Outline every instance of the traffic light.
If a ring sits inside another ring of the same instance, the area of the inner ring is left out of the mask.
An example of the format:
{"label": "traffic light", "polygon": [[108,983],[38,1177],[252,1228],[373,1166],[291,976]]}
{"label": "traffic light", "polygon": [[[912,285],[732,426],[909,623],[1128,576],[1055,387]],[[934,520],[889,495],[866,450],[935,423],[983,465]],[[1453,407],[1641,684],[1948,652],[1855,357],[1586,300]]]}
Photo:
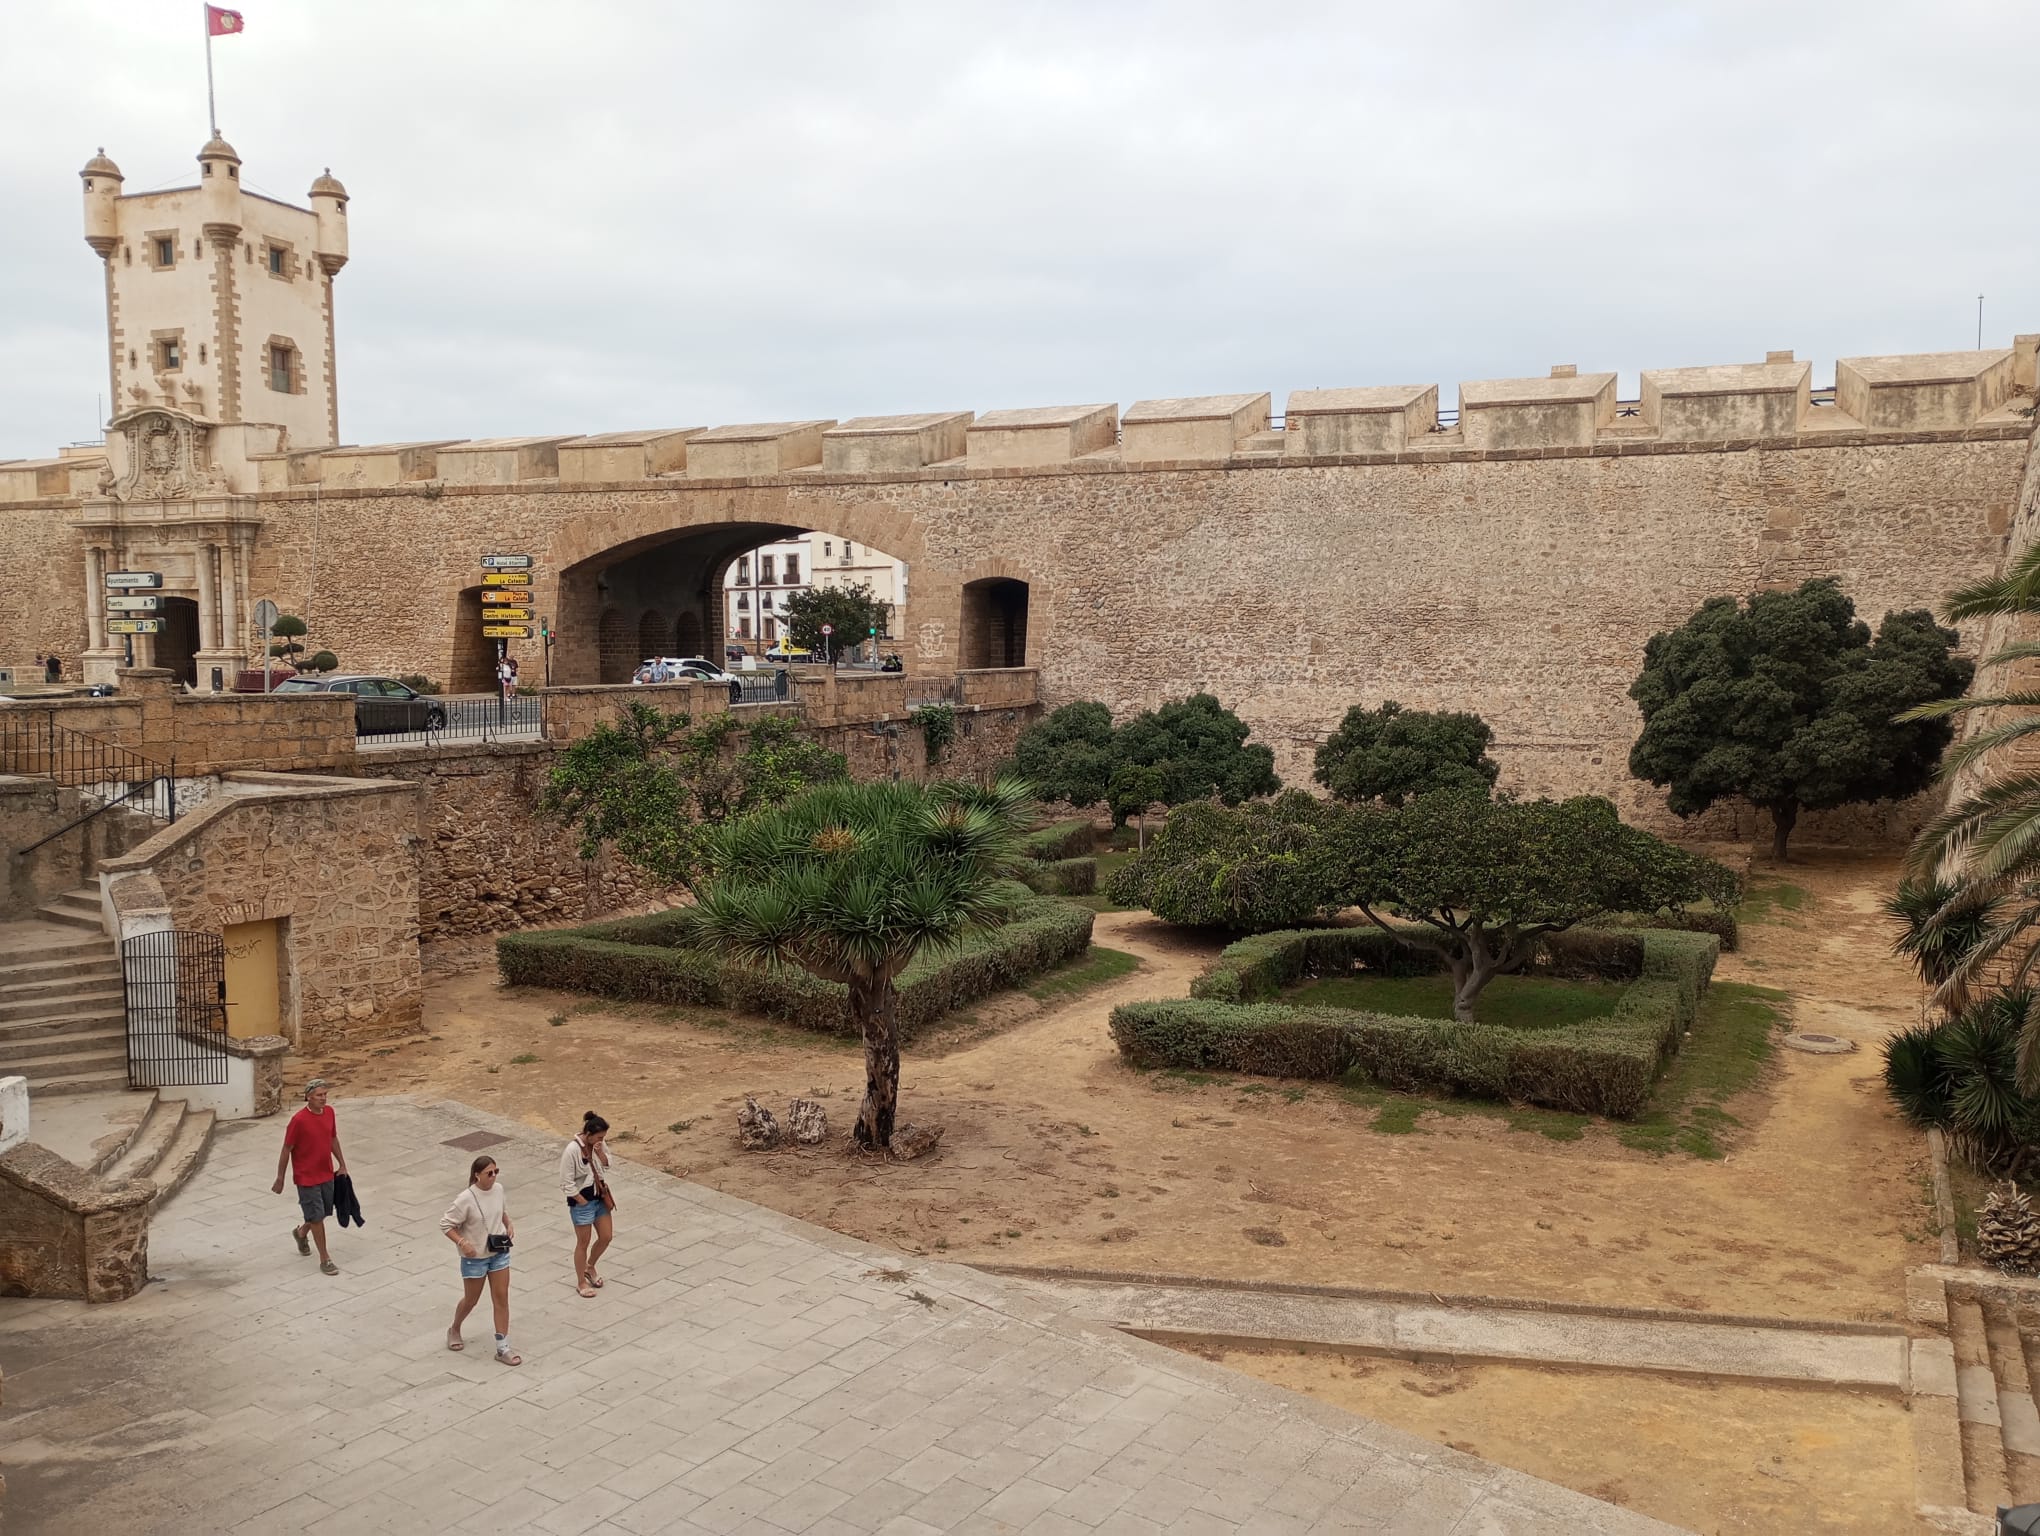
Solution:
{"label": "traffic light", "polygon": [[878,628],[875,623],[869,626],[868,632],[870,636],[875,637],[878,632]]}

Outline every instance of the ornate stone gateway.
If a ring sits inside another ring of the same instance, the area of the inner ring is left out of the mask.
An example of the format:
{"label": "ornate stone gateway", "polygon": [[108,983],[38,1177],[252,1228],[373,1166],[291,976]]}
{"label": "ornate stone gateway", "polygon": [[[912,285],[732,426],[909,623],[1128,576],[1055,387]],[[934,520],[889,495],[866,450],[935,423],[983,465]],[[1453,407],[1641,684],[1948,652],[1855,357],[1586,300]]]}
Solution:
{"label": "ornate stone gateway", "polygon": [[121,438],[127,470],[117,478],[109,468],[100,488],[118,501],[165,500],[227,494],[227,479],[213,459],[213,424],[188,413],[163,407],[149,407],[115,419],[112,431]]}

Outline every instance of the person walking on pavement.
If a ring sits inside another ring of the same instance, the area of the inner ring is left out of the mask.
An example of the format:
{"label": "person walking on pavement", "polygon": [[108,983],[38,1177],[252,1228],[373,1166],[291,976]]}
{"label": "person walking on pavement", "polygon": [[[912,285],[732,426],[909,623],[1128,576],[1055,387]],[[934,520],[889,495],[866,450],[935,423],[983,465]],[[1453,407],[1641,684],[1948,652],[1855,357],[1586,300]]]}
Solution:
{"label": "person walking on pavement", "polygon": [[592,1109],[584,1114],[583,1130],[567,1142],[562,1152],[560,1177],[575,1235],[574,1273],[578,1295],[591,1298],[604,1283],[595,1266],[613,1238],[613,1197],[605,1179],[610,1160],[605,1143],[609,1123]]}
{"label": "person walking on pavement", "polygon": [[293,1238],[301,1255],[309,1255],[316,1244],[321,1273],[336,1276],[340,1271],[328,1252],[325,1222],[335,1211],[334,1176],[347,1173],[345,1156],[338,1137],[336,1115],[328,1104],[328,1084],[324,1078],[313,1077],[304,1087],[305,1106],[292,1116],[286,1130],[272,1192],[282,1193],[287,1170],[293,1178],[304,1222],[293,1229]]}
{"label": "person walking on pavement", "polygon": [[440,1221],[441,1231],[458,1247],[464,1292],[448,1331],[447,1348],[455,1352],[464,1349],[461,1327],[478,1303],[485,1285],[491,1293],[496,1361],[509,1366],[522,1365],[521,1357],[510,1344],[509,1273],[514,1232],[497,1161],[485,1154],[473,1159],[468,1187],[457,1196]]}

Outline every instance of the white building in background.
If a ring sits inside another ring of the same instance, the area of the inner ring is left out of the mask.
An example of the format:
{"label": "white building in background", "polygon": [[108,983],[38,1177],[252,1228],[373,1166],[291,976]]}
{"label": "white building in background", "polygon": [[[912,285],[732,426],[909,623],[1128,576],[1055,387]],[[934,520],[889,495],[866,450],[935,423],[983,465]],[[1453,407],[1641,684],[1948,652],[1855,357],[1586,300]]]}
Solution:
{"label": "white building in background", "polygon": [[764,545],[737,557],[728,568],[724,583],[729,646],[744,645],[754,655],[780,638],[784,623],[784,601],[798,591],[868,584],[875,600],[889,606],[892,617],[887,633],[898,633],[907,600],[907,569],[904,562],[836,535],[809,531],[794,539]]}

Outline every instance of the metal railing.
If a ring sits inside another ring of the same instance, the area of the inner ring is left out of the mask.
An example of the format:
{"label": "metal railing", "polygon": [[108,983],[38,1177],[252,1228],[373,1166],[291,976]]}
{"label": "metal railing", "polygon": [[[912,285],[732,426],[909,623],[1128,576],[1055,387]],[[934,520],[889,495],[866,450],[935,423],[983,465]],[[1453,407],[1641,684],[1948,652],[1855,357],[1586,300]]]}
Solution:
{"label": "metal railing", "polygon": [[11,707],[0,712],[0,773],[44,779],[79,791],[83,797],[99,802],[83,816],[17,852],[27,854],[75,830],[115,806],[131,802],[147,814],[174,823],[176,816],[175,763],[163,764],[136,751],[56,723],[54,712]]}
{"label": "metal railing", "polygon": [[492,694],[448,696],[422,696],[412,699],[355,698],[357,746],[362,749],[469,742],[544,740],[543,700],[536,694],[524,694],[501,700]]}

